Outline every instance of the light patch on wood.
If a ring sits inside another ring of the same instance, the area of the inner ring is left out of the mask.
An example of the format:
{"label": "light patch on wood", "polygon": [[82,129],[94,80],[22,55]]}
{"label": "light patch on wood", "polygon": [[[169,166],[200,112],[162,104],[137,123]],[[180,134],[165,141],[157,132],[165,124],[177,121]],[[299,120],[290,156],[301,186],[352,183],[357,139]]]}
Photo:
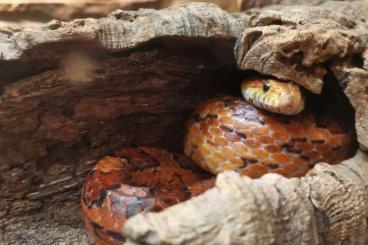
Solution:
{"label": "light patch on wood", "polygon": [[65,78],[74,86],[84,86],[88,84],[94,80],[95,74],[94,72],[96,68],[96,64],[91,58],[86,55],[82,53],[77,52],[73,52],[66,56],[62,62],[62,64],[65,74]]}

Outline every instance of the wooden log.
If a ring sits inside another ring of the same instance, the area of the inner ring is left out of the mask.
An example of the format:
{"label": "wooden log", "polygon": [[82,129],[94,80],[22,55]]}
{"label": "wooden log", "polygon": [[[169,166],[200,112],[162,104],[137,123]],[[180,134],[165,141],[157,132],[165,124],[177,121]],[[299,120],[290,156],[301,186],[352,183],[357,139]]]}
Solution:
{"label": "wooden log", "polygon": [[[196,0],[192,1],[186,0],[107,0],[103,1],[97,0],[0,0],[0,26],[37,26],[52,20],[53,19],[68,21],[78,18],[100,18],[117,9],[132,10],[137,10],[140,8],[149,8],[160,9],[174,6],[178,6],[190,2],[206,2],[215,4],[227,12],[238,12],[253,8],[258,8],[270,5],[283,3],[286,4],[301,4],[300,0]],[[312,1],[308,4],[315,4],[321,1],[316,2]]]}
{"label": "wooden log", "polygon": [[[332,2],[318,7],[275,7],[232,15],[211,4],[195,3],[180,7],[161,10],[115,11],[105,18],[76,20],[69,22],[53,21],[41,27],[20,29],[4,28],[0,29],[0,163],[0,238],[6,244],[53,244],[57,243],[86,244],[79,208],[79,190],[84,177],[98,158],[126,145],[162,146],[170,150],[180,151],[185,119],[196,104],[219,93],[237,94],[240,80],[248,74],[239,69],[250,69],[295,81],[311,91],[318,92],[323,80],[321,75],[312,71],[327,67],[342,86],[356,112],[355,119],[360,149],[367,149],[367,100],[366,59],[366,26],[364,22],[367,6],[367,2],[343,3]],[[366,212],[365,172],[366,154],[361,150],[355,158],[335,167],[321,165],[309,176],[301,180],[267,176],[259,180],[241,179],[233,173],[227,173],[218,179],[217,187],[202,196],[158,214],[140,215],[128,222],[125,231],[131,242],[187,244],[195,240],[216,243],[243,241],[255,241],[257,237],[253,229],[264,227],[262,241],[302,241],[312,242],[337,241],[333,238],[360,243],[366,241],[364,237]],[[222,221],[210,199],[216,198],[229,215],[238,215],[239,207],[247,207],[243,213],[247,223],[243,228],[238,219]],[[187,226],[193,216],[178,220],[172,228],[167,221],[175,217],[175,211],[182,215],[198,205],[202,207],[195,222]],[[265,214],[247,216],[247,208],[253,210],[256,200],[281,200],[273,206],[267,204],[261,207]],[[239,192],[238,187],[257,190],[276,189],[274,180],[280,181],[282,192],[262,193]],[[275,59],[270,58],[260,63],[247,63],[248,55],[263,56],[276,53]],[[293,49],[301,49],[310,42],[310,48],[302,51],[309,62],[295,58]],[[290,229],[289,236],[279,238],[278,222],[284,222],[283,227]],[[323,185],[327,179],[335,183],[311,195],[310,191]],[[208,225],[201,226],[211,217],[219,217]],[[303,214],[293,215],[293,208],[304,210]],[[291,197],[279,194],[292,188]],[[304,33],[311,38],[304,40],[299,33]],[[345,207],[354,207],[354,213],[348,212]],[[301,39],[290,40],[287,33]],[[302,217],[310,217],[303,227]],[[267,214],[272,214],[272,222],[268,222]],[[229,226],[240,227],[231,232]],[[290,68],[291,62],[295,62],[296,67]],[[320,40],[317,34],[326,35]],[[240,205],[230,205],[231,200]],[[260,28],[262,33],[254,35]],[[285,35],[284,39],[276,37]]]}
{"label": "wooden log", "polygon": [[[177,6],[191,1],[184,0],[108,0],[104,1],[96,0],[15,0],[0,0],[0,26],[21,25],[35,26],[55,19],[66,21],[78,18],[100,18],[105,16],[112,11],[117,9],[132,10],[136,10],[140,8],[149,8],[160,9],[172,6]],[[272,4],[279,3],[279,0],[258,1],[224,0],[208,0],[206,1],[216,4],[224,10],[231,12],[236,12],[253,7],[259,7]]]}

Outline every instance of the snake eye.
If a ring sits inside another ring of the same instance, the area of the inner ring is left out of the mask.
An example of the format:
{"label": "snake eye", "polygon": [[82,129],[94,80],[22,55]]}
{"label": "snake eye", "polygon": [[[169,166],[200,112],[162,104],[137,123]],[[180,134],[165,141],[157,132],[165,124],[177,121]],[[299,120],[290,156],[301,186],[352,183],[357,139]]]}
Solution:
{"label": "snake eye", "polygon": [[268,82],[263,82],[263,91],[266,92],[270,89],[270,86]]}

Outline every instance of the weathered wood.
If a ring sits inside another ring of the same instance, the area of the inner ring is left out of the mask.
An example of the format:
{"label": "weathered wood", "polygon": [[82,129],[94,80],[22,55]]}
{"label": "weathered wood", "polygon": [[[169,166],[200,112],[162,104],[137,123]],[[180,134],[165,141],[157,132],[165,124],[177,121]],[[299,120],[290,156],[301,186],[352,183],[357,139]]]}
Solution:
{"label": "weathered wood", "polygon": [[[117,9],[132,10],[136,10],[140,8],[149,8],[160,9],[175,6],[194,1],[182,0],[107,0],[103,1],[97,0],[15,0],[0,0],[0,26],[9,26],[18,24],[24,26],[36,26],[54,19],[65,21],[69,21],[76,18],[100,18],[105,16],[112,11]],[[236,12],[253,7],[260,7],[281,2],[278,0],[259,0],[255,1],[229,0],[203,0],[200,2],[210,2],[216,4],[224,10],[230,12]]]}
{"label": "weathered wood", "polygon": [[[284,43],[274,36],[281,29],[298,37],[298,28],[313,37],[313,25],[325,29],[331,40],[310,38],[315,45],[328,43],[325,54],[319,48],[316,56],[310,49],[303,51],[313,56],[312,66],[321,62],[328,67],[342,85],[356,111],[356,126],[362,149],[367,146],[367,101],[366,64],[366,25],[361,18],[367,14],[368,2],[357,2],[349,6],[344,3],[325,3],[323,7],[303,7],[303,15],[298,7],[273,7],[268,10],[253,10],[246,13],[231,15],[213,5],[196,3],[183,7],[162,10],[116,11],[101,19],[85,19],[68,22],[53,21],[42,27],[29,29],[4,28],[0,30],[0,141],[2,146],[0,150],[0,238],[4,243],[35,244],[54,244],[60,242],[82,244],[86,242],[79,212],[79,191],[82,180],[97,159],[124,145],[137,145],[160,146],[180,152],[185,119],[197,103],[218,93],[238,93],[239,80],[248,73],[238,72],[237,65],[242,69],[250,69],[250,64],[243,59],[250,54],[263,55],[273,51],[290,59],[294,52],[280,52],[279,48],[287,44],[296,49],[307,44],[303,41],[295,43],[286,38]],[[202,196],[159,214],[137,216],[127,223],[126,233],[132,243],[141,241],[159,244],[164,242],[187,244],[194,240],[215,243],[250,241],[256,236],[252,229],[264,228],[260,234],[264,240],[286,242],[301,236],[306,241],[327,241],[334,234],[343,234],[335,238],[360,242],[365,240],[361,233],[366,230],[366,224],[361,222],[366,217],[365,186],[367,173],[363,163],[367,162],[363,152],[357,158],[337,167],[320,167],[310,176],[300,180],[268,176],[256,181],[241,179],[233,174],[225,174],[218,181],[218,187]],[[269,69],[267,73],[296,81],[313,91],[321,84],[320,76],[311,73],[305,64],[296,59],[304,76],[313,77],[314,84],[310,84],[294,75],[287,62]],[[214,198],[230,217],[239,216],[238,208],[246,204],[243,229],[239,219],[223,219],[210,201]],[[254,200],[283,200],[260,208],[273,216],[271,224],[267,215],[247,216],[259,203]],[[277,191],[260,193],[255,190],[275,189],[275,179],[280,180],[281,189],[293,187],[298,197],[281,196]],[[319,193],[326,194],[317,198],[309,193],[327,180],[340,181],[340,186],[329,185]],[[195,211],[197,218],[189,214],[186,219],[176,220],[177,227],[167,223],[166,217],[182,216],[200,204],[202,208]],[[290,237],[272,237],[276,234],[286,234],[273,225],[280,222],[290,230]],[[247,35],[259,29],[267,29],[272,38],[260,35],[256,40]],[[359,214],[354,222],[350,218],[352,213],[345,209],[344,202],[354,206]],[[309,226],[295,226],[293,222],[304,222],[296,217],[310,217]],[[301,216],[295,215],[294,207],[303,210],[301,206],[307,207]],[[254,192],[239,192],[238,185],[244,189],[254,188]],[[234,49],[236,40],[242,33],[237,46],[235,60]],[[351,171],[339,171],[346,168],[353,169],[358,175],[352,175]],[[322,226],[311,222],[321,217]],[[338,44],[336,52],[328,44]],[[251,68],[262,72],[260,64]],[[268,42],[264,50],[257,45]],[[293,11],[301,14],[299,19]],[[351,240],[354,234],[358,240]],[[209,217],[217,217],[212,222]],[[348,197],[341,195],[342,190]]]}
{"label": "weathered wood", "polygon": [[309,4],[318,4],[324,0],[310,1],[306,2],[302,0],[107,0],[103,1],[99,0],[0,0],[0,26],[12,26],[16,25],[29,26],[37,26],[52,20],[56,19],[64,21],[69,21],[76,18],[100,18],[105,16],[112,11],[117,9],[132,10],[137,10],[140,8],[149,8],[160,9],[180,5],[191,2],[206,2],[215,4],[227,12],[238,12],[253,8],[259,8],[274,4]]}
{"label": "weathered wood", "polygon": [[53,19],[56,19],[66,21],[78,18],[86,18],[90,17],[97,18],[103,17],[112,11],[117,9],[134,10],[142,7],[151,8],[158,8],[160,3],[156,0],[106,0],[104,1],[94,0],[17,0],[0,0],[0,26],[7,26],[17,24],[32,26],[39,25],[47,22]]}

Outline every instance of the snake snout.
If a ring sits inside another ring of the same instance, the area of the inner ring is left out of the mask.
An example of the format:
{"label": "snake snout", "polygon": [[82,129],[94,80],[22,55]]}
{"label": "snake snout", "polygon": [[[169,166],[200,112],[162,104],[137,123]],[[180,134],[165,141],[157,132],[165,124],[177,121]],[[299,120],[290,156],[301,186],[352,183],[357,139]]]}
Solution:
{"label": "snake snout", "polygon": [[[274,107],[274,111],[271,112],[274,112],[279,113],[287,115],[294,115],[299,113],[304,109],[305,103],[304,97],[301,95],[295,95],[287,94],[287,95],[280,97],[279,101],[281,101]],[[299,97],[297,96],[301,96],[301,98]]]}

